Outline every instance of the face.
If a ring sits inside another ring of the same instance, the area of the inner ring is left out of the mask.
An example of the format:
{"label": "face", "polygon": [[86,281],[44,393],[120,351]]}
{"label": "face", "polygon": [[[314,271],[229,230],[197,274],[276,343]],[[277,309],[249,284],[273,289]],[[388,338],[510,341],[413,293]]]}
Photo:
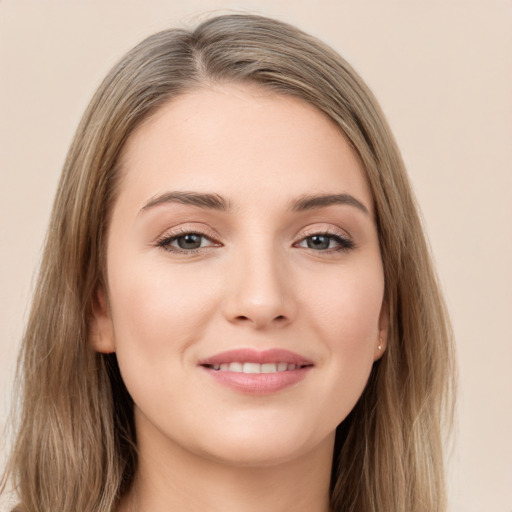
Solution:
{"label": "face", "polygon": [[100,352],[116,352],[123,380],[135,403],[135,417],[138,439],[151,439],[162,451],[174,449],[230,464],[270,465],[319,450],[331,450],[336,427],[354,407],[385,342],[386,324],[383,302],[384,280],[371,194],[360,162],[337,127],[320,112],[298,99],[277,95],[254,86],[220,85],[176,97],[135,130],[126,144],[121,161],[121,181],[109,228],[107,258],[108,288],[100,291],[91,343]]}

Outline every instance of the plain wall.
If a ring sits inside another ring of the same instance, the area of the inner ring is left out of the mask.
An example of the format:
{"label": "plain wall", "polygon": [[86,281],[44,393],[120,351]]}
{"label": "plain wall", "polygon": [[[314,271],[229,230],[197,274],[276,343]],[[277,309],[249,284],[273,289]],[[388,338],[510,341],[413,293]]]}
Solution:
{"label": "plain wall", "polygon": [[512,0],[432,0],[428,1],[368,0],[255,0],[246,2],[207,0],[44,1],[0,0],[0,230],[1,236],[0,289],[0,423],[4,422],[9,404],[15,360],[58,177],[69,143],[85,106],[107,70],[133,45],[152,32],[172,26],[190,26],[205,18],[205,13],[228,9],[272,15],[292,23],[328,42],[353,64],[374,91],[388,117],[403,154],[419,200],[451,314],[457,342],[460,373],[458,421],[449,474],[451,512],[512,512],[512,339],[510,323],[512,309]]}

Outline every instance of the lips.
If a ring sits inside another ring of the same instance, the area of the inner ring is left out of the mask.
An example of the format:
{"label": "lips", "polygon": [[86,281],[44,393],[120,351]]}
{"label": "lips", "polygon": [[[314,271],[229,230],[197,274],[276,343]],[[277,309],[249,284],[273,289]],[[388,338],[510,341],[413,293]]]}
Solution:
{"label": "lips", "polygon": [[282,349],[273,349],[261,351],[250,349],[237,349],[220,353],[200,361],[199,366],[205,370],[215,381],[236,391],[248,394],[267,394],[279,391],[301,381],[313,366],[313,362],[296,353]]}
{"label": "lips", "polygon": [[223,364],[227,364],[239,362],[244,363],[255,363],[261,365],[271,363],[281,363],[294,364],[298,366],[308,366],[314,364],[300,355],[290,351],[282,349],[270,349],[262,351],[258,351],[251,349],[236,349],[217,354],[213,356],[200,361],[199,364],[202,366],[219,366]]}

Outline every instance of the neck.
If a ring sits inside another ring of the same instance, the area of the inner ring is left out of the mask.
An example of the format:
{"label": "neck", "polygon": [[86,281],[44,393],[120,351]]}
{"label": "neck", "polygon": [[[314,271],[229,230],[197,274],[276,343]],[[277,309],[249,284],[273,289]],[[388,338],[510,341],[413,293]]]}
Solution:
{"label": "neck", "polygon": [[195,455],[169,442],[162,450],[162,444],[157,442],[154,437],[138,439],[139,465],[132,488],[122,502],[118,512],[138,512],[144,510],[159,512],[174,510],[185,512],[204,510],[215,512],[239,511],[250,512],[265,510],[271,512],[329,512],[329,493],[333,439],[328,439],[312,453],[306,453],[294,459],[270,465],[255,467],[235,465]]}

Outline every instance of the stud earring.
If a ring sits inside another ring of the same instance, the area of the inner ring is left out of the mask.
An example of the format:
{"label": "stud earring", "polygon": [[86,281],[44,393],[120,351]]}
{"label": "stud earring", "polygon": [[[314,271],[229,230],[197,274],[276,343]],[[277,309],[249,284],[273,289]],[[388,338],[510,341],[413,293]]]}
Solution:
{"label": "stud earring", "polygon": [[378,348],[379,351],[381,351],[383,347],[382,346],[383,340],[382,342],[382,337],[379,337],[379,341],[380,343],[377,348]]}

